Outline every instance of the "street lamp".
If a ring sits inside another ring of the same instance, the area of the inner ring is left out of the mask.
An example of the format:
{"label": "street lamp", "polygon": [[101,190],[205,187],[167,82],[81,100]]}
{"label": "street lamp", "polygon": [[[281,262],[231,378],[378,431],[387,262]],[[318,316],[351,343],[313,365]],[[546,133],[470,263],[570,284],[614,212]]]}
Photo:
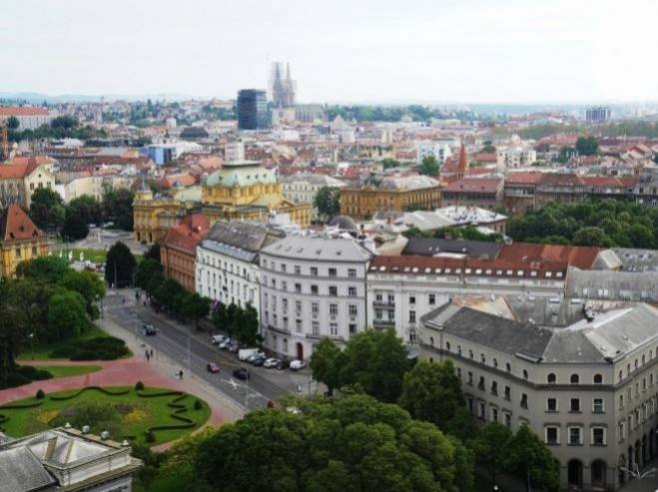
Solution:
{"label": "street lamp", "polygon": [[34,360],[34,342],[33,344],[34,337],[34,333],[30,333],[28,336],[29,340],[30,338],[31,350],[31,360]]}

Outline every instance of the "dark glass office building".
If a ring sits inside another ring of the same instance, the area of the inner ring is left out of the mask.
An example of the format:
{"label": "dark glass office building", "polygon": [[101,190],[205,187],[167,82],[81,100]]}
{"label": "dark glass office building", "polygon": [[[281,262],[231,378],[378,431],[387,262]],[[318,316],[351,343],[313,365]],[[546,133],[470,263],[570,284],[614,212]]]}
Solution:
{"label": "dark glass office building", "polygon": [[238,95],[237,104],[238,128],[242,130],[255,130],[269,128],[270,118],[268,110],[266,92],[263,90],[247,89],[239,91]]}

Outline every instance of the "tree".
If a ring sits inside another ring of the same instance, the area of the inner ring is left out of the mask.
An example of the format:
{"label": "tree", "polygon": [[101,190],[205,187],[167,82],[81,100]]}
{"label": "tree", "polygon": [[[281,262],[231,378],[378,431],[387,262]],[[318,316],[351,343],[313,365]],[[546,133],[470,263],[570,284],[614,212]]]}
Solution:
{"label": "tree", "polygon": [[606,246],[611,244],[610,239],[601,228],[594,226],[589,226],[587,227],[582,227],[575,232],[572,240],[574,245],[585,246]]}
{"label": "tree", "polygon": [[196,328],[199,329],[198,321],[208,315],[210,311],[210,299],[201,296],[196,292],[194,293],[189,293],[184,296],[183,311],[183,315],[193,320]]}
{"label": "tree", "polygon": [[591,156],[597,154],[599,145],[598,140],[594,137],[590,136],[588,137],[579,137],[576,142],[575,147],[579,155],[586,156]]}
{"label": "tree", "polygon": [[27,261],[23,261],[17,267],[16,272],[17,278],[30,278],[36,281],[47,283],[57,283],[70,269],[66,259],[55,256],[43,256]]}
{"label": "tree", "polygon": [[7,125],[9,130],[16,130],[18,129],[20,125],[20,121],[16,117],[12,115],[7,120]]}
{"label": "tree", "polygon": [[50,126],[54,129],[70,130],[78,126],[79,124],[78,120],[74,117],[67,115],[63,115],[65,116],[60,116],[55,118],[51,121]]}
{"label": "tree", "polygon": [[496,484],[496,477],[498,472],[503,469],[505,462],[508,458],[510,442],[513,438],[513,434],[507,427],[496,421],[488,423],[480,429],[477,439],[475,439],[472,445],[480,461],[486,463],[490,468],[492,482]]}
{"label": "tree", "polygon": [[121,188],[117,189],[113,188],[105,188],[103,198],[103,211],[106,219],[112,221],[120,228],[126,230],[132,230],[133,226],[133,210],[132,205],[134,198],[133,192],[127,189]]}
{"label": "tree", "polygon": [[384,171],[385,170],[400,167],[401,163],[397,160],[392,158],[386,158],[381,161],[383,166]]}
{"label": "tree", "polygon": [[146,258],[146,255],[137,266],[135,276],[135,285],[146,290],[150,281],[154,274],[162,272],[163,268],[159,261],[157,261],[150,257]]}
{"label": "tree", "polygon": [[99,305],[105,295],[106,291],[105,285],[95,273],[85,270],[79,272],[71,270],[66,273],[61,281],[61,285],[67,289],[78,293],[84,298],[86,311],[90,319],[95,320],[100,316]]}
{"label": "tree", "polygon": [[175,280],[170,278],[166,278],[164,280],[154,293],[155,300],[163,307],[171,311],[175,310],[176,303],[179,298],[182,298],[185,293],[183,287]]}
{"label": "tree", "polygon": [[236,313],[234,318],[232,331],[234,335],[240,343],[250,346],[259,345],[262,343],[262,338],[259,333],[259,325],[258,314],[255,308],[249,304],[244,309],[237,306]]}
{"label": "tree", "polygon": [[314,202],[315,207],[318,209],[318,213],[326,219],[337,215],[340,211],[340,189],[325,186],[319,189],[315,197]]}
{"label": "tree", "polygon": [[156,261],[159,265],[161,262],[160,245],[157,243],[153,243],[149,248],[144,254],[143,257],[144,260],[149,259]]}
{"label": "tree", "polygon": [[440,166],[438,161],[435,156],[431,155],[423,158],[419,171],[422,174],[429,176],[438,176],[440,171]]}
{"label": "tree", "polygon": [[341,351],[335,343],[329,338],[325,337],[316,346],[311,357],[310,366],[314,379],[325,384],[328,389],[329,396],[333,396],[333,391],[339,386],[340,382],[338,369],[335,364]]}
{"label": "tree", "polygon": [[67,205],[67,215],[79,215],[86,224],[99,224],[102,222],[103,210],[101,204],[93,197],[89,195],[82,195],[74,199]]}
{"label": "tree", "polygon": [[192,457],[197,479],[214,490],[230,492],[248,490],[323,491],[392,491],[401,492],[424,491],[471,492],[473,482],[473,467],[463,466],[468,461],[466,452],[431,424],[412,420],[407,412],[394,405],[381,403],[364,395],[354,395],[328,400],[302,400],[295,404],[303,409],[300,415],[278,410],[263,410],[249,413],[245,418],[233,424],[226,424],[210,437],[199,444]]}
{"label": "tree", "polygon": [[450,360],[441,363],[422,360],[404,376],[403,390],[399,402],[400,406],[410,412],[414,419],[430,421],[445,433],[454,427],[453,421],[463,409],[465,402],[461,390],[461,385]]}
{"label": "tree", "polygon": [[66,213],[66,217],[61,232],[62,236],[68,241],[73,241],[86,238],[89,233],[89,228],[87,223],[82,216],[69,209]]}
{"label": "tree", "polygon": [[127,286],[131,284],[133,280],[133,274],[135,270],[136,263],[135,259],[130,250],[123,242],[118,241],[110,248],[107,254],[105,268],[105,279],[109,285],[119,288]]}
{"label": "tree", "polygon": [[86,313],[84,298],[77,292],[64,290],[50,297],[48,312],[48,329],[46,335],[48,341],[62,340],[76,336],[84,332],[89,325]]}
{"label": "tree", "polygon": [[62,205],[62,201],[60,195],[56,192],[48,188],[37,188],[32,194],[29,213],[30,217],[39,228],[49,230],[55,229],[61,226],[64,220],[64,209]]}
{"label": "tree", "polygon": [[527,425],[522,425],[509,443],[508,450],[504,465],[506,470],[518,477],[524,479],[529,479],[532,486],[536,488],[542,488],[552,491],[558,491],[560,478],[559,466],[550,451],[537,435],[533,433]]}

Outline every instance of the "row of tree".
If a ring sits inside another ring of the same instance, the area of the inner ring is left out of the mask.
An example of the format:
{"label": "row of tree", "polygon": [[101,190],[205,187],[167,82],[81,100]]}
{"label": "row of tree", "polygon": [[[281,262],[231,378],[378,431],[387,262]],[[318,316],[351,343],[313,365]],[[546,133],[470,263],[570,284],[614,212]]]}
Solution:
{"label": "row of tree", "polygon": [[262,344],[263,339],[259,332],[259,324],[258,313],[254,307],[249,304],[244,308],[233,303],[227,305],[223,304],[219,304],[213,313],[212,318],[213,324],[217,330],[223,331],[229,336],[236,339],[241,344],[251,347]]}
{"label": "row of tree", "polygon": [[42,257],[19,264],[17,268],[17,278],[3,281],[0,285],[0,380],[5,379],[16,368],[15,357],[25,344],[66,340],[85,332],[100,315],[99,305],[105,294],[105,284],[92,272],[86,271],[78,272],[70,269],[66,260],[54,257]]}
{"label": "row of tree", "polygon": [[658,210],[647,208],[629,201],[610,199],[602,201],[592,201],[576,204],[549,203],[540,210],[531,211],[523,215],[513,217],[509,222],[506,233],[516,241],[540,243],[605,247],[658,248]]}
{"label": "row of tree", "polygon": [[19,142],[23,140],[29,140],[51,138],[57,139],[68,138],[74,138],[82,140],[87,140],[92,138],[105,137],[106,133],[104,129],[99,130],[90,126],[81,126],[76,118],[66,115],[54,118],[50,123],[33,130],[29,129],[21,129],[19,120],[15,117],[8,118],[8,125],[9,129],[8,136],[9,140],[13,142]]}
{"label": "row of tree", "polygon": [[477,227],[471,226],[463,227],[447,227],[431,230],[422,230],[416,227],[411,227],[402,234],[408,238],[420,237],[429,238],[438,238],[442,239],[446,238],[453,239],[490,242],[503,242],[503,236],[499,233],[495,233],[487,234],[480,231]]}
{"label": "row of tree", "polygon": [[120,228],[126,230],[132,230],[133,214],[132,209],[133,193],[127,189],[121,189],[105,188],[101,203],[89,195],[83,195],[72,200],[68,204],[64,204],[59,194],[53,190],[46,188],[38,188],[32,195],[29,214],[37,226],[45,230],[60,232],[62,236],[68,240],[76,240],[85,238],[89,232],[89,225],[112,221]]}
{"label": "row of tree", "polygon": [[362,391],[382,402],[396,403],[415,419],[433,424],[440,431],[468,450],[478,461],[490,467],[494,481],[496,473],[502,470],[525,480],[529,477],[532,484],[551,490],[556,489],[559,483],[559,469],[550,452],[539,438],[524,426],[515,434],[499,423],[488,423],[483,429],[479,429],[473,418],[466,410],[460,382],[450,361],[440,363],[421,361],[413,365],[401,340],[396,337],[393,331],[382,332],[370,330],[354,335],[342,350],[328,338],[321,340],[312,355],[310,365],[314,379],[326,385],[331,396],[337,388],[344,392]]}

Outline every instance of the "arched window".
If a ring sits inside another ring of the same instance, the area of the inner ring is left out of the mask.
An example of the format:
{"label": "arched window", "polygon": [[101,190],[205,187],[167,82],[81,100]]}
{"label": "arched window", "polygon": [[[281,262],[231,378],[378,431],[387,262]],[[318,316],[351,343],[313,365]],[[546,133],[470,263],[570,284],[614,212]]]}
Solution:
{"label": "arched window", "polygon": [[527,370],[523,370],[523,378],[527,380],[528,378],[528,374]]}
{"label": "arched window", "polygon": [[434,346],[434,338],[432,337],[430,337],[430,345],[433,346]]}
{"label": "arched window", "polygon": [[508,373],[511,372],[511,365],[508,363],[506,363],[506,370]]}
{"label": "arched window", "polygon": [[550,384],[555,384],[556,382],[556,375],[553,373],[549,373],[547,377],[547,382]]}
{"label": "arched window", "polygon": [[645,362],[645,355],[642,355],[642,363],[644,366]]}
{"label": "arched window", "polygon": [[481,361],[483,364],[486,363],[486,358],[485,354],[481,354]]}
{"label": "arched window", "polygon": [[621,369],[619,372],[619,380],[621,381],[623,378],[623,374]]}
{"label": "arched window", "polygon": [[469,358],[472,359],[473,359],[474,355],[473,356],[473,351],[471,350],[469,350]]}
{"label": "arched window", "polygon": [[603,382],[603,376],[600,374],[595,374],[593,380],[594,384],[602,384]]}
{"label": "arched window", "polygon": [[494,358],[493,361],[493,365],[496,369],[498,366],[498,362],[496,358]]}
{"label": "arched window", "polygon": [[572,374],[570,377],[570,383],[573,384],[579,384],[579,375],[577,374]]}
{"label": "arched window", "polygon": [[461,345],[458,345],[458,353],[461,357],[462,353],[462,350]]}

